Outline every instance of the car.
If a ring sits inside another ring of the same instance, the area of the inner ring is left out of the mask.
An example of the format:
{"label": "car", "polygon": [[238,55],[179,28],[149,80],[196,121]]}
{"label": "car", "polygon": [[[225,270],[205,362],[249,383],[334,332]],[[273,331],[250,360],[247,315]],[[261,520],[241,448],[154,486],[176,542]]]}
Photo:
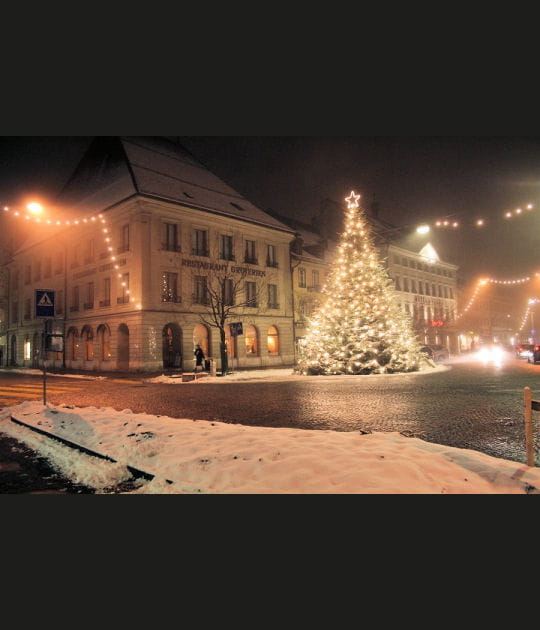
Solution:
{"label": "car", "polygon": [[481,343],[477,353],[477,357],[485,364],[491,363],[495,364],[500,365],[504,359],[505,355],[505,350],[500,344],[496,343],[487,343],[483,344]]}
{"label": "car", "polygon": [[449,359],[449,351],[444,346],[438,345],[433,345],[431,346],[423,346],[419,351],[425,354],[431,359],[435,362],[444,361]]}
{"label": "car", "polygon": [[516,347],[515,352],[517,358],[522,359],[527,359],[531,356],[534,349],[534,344],[521,344]]}
{"label": "car", "polygon": [[539,362],[540,362],[540,345],[532,345],[532,350],[527,358],[528,363],[535,364]]}

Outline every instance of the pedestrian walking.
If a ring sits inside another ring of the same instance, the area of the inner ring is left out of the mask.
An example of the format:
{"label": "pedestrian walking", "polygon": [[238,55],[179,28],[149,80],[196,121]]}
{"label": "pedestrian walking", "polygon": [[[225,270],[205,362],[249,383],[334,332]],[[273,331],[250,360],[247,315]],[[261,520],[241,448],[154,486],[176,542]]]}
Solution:
{"label": "pedestrian walking", "polygon": [[205,358],[205,355],[200,345],[201,344],[197,344],[194,354],[196,359],[196,366],[195,371],[198,372],[200,366],[200,371],[204,371],[203,362]]}

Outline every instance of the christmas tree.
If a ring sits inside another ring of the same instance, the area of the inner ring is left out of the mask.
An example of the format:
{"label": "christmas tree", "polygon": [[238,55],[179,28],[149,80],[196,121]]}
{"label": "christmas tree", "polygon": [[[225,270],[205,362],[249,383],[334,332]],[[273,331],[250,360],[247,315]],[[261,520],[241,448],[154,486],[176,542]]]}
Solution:
{"label": "christmas tree", "polygon": [[364,213],[359,204],[360,196],[352,192],[350,197],[346,199],[348,206],[345,228],[335,261],[323,291],[322,303],[313,315],[308,325],[306,337],[301,347],[297,370],[306,375],[362,375],[418,371],[425,358],[419,351],[420,346],[413,332],[410,318],[399,306],[394,286],[374,246]]}

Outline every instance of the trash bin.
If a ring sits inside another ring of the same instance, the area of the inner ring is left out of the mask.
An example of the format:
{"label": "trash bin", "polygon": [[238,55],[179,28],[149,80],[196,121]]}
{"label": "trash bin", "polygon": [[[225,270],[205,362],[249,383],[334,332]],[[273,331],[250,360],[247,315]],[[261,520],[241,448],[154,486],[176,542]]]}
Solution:
{"label": "trash bin", "polygon": [[210,372],[210,368],[211,360],[205,360],[205,370],[206,372]]}

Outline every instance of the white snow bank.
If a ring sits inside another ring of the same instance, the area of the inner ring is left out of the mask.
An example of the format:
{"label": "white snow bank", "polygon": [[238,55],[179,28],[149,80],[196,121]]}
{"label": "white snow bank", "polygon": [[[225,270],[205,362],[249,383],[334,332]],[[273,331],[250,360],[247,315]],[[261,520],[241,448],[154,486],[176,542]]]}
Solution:
{"label": "white snow bank", "polygon": [[[327,431],[263,428],[132,413],[129,409],[119,412],[109,408],[75,408],[44,406],[37,402],[26,402],[0,412],[0,431],[27,443],[74,480],[100,489],[112,486],[126,478],[126,466],[130,465],[155,475],[154,481],[142,485],[136,493],[157,494],[209,493],[226,494],[523,494],[532,488],[540,489],[540,470],[472,451],[446,447],[404,437],[396,433],[376,433],[368,435]],[[120,464],[103,462],[51,441],[11,422],[10,414],[29,424],[116,459]]]}

